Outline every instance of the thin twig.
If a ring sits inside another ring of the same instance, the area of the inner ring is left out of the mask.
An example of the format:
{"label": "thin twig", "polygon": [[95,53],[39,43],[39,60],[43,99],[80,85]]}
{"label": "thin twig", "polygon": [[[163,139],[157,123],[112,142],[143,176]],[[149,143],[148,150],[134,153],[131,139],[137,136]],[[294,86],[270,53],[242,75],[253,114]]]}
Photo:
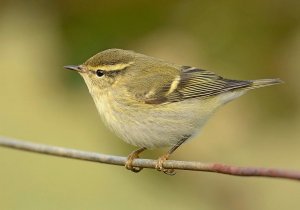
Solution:
{"label": "thin twig", "polygon": [[[163,164],[164,168],[169,169],[189,170],[196,171],[200,171],[220,173],[229,175],[240,176],[245,176],[268,177],[289,179],[296,180],[300,180],[300,171],[292,171],[280,169],[263,168],[251,167],[241,167],[228,165],[217,163],[206,163],[187,161],[182,161],[168,160]],[[32,152],[57,156],[89,161],[102,163],[115,165],[124,166],[127,159],[126,157],[117,156],[101,154],[92,152],[88,152],[71,149],[60,147],[34,143],[14,139],[0,136],[0,146],[10,148]],[[135,159],[133,162],[133,166],[137,167],[146,168],[155,168],[156,160],[146,159]]]}

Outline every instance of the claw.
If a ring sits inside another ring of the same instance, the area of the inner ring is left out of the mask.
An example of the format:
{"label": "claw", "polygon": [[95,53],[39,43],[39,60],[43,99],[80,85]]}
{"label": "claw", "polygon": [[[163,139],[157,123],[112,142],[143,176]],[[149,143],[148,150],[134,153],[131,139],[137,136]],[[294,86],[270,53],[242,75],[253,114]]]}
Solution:
{"label": "claw", "polygon": [[141,171],[143,168],[137,167],[133,167],[133,165],[132,164],[134,159],[139,158],[139,156],[135,154],[130,154],[127,158],[127,160],[125,164],[125,168],[132,171],[133,172],[137,173]]}
{"label": "claw", "polygon": [[159,171],[161,171],[168,175],[171,175],[172,176],[176,174],[175,170],[173,169],[166,169],[163,167],[163,163],[167,160],[168,160],[168,159],[170,155],[169,153],[166,154],[160,157],[157,161],[155,168]]}
{"label": "claw", "polygon": [[147,149],[145,148],[141,148],[139,149],[134,151],[128,155],[127,160],[125,164],[125,168],[132,171],[133,172],[137,173],[141,171],[144,168],[138,167],[134,167],[132,164],[134,159],[139,158],[139,154],[145,150]]}

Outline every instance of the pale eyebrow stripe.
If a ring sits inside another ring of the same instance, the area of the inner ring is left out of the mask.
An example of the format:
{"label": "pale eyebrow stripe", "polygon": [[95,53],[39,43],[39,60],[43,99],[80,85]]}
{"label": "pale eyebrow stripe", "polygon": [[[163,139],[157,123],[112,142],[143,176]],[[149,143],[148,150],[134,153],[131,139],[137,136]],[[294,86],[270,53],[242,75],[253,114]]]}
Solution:
{"label": "pale eyebrow stripe", "polygon": [[91,70],[97,70],[112,71],[116,71],[126,69],[124,68],[128,67],[134,63],[135,62],[130,62],[128,63],[121,63],[106,65],[93,66],[89,66],[87,67]]}

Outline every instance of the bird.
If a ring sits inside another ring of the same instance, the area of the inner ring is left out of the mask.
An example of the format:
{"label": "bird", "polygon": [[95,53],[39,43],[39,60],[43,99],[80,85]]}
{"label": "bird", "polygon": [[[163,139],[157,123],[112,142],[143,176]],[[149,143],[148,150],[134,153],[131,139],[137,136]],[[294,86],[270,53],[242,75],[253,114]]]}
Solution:
{"label": "bird", "polygon": [[263,87],[282,83],[281,79],[236,80],[224,78],[211,71],[189,66],[177,64],[128,50],[118,49],[108,49],[98,53],[87,60],[83,64],[65,66],[66,69],[73,70],[79,73],[83,78],[94,101],[98,111],[104,123],[118,136],[126,142],[139,148],[128,155],[125,167],[134,172],[140,172],[142,168],[133,166],[133,162],[144,150],[165,147],[170,148],[167,152],[158,158],[155,168],[169,175],[175,175],[175,170],[165,169],[163,165],[165,161],[169,159],[170,155],[184,143],[192,139],[200,133],[201,129],[210,117],[218,108],[243,95],[250,90]]}

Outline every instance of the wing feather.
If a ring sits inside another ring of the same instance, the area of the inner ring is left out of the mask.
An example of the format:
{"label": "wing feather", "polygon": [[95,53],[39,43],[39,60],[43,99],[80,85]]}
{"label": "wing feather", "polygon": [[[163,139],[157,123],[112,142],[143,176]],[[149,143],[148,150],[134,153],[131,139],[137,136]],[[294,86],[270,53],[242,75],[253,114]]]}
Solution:
{"label": "wing feather", "polygon": [[173,93],[167,96],[169,102],[173,102],[180,101],[192,98],[200,97],[205,98],[203,97],[208,97],[220,94],[225,92],[248,87],[252,85],[252,81],[229,80],[215,74],[215,73],[205,70],[184,66],[181,72],[181,78],[182,78],[178,87]]}
{"label": "wing feather", "polygon": [[[149,80],[139,80],[142,81],[148,81],[148,85],[143,85],[143,87],[148,87],[142,92],[145,94],[141,94],[138,89],[136,90],[139,94],[135,96],[140,100],[142,100],[146,103],[153,104],[172,103],[190,99],[193,98],[205,98],[217,95],[222,93],[252,86],[253,82],[249,81],[234,80],[226,79],[210,71],[200,69],[192,67],[186,66],[182,66],[180,71],[174,67],[170,67],[167,69],[168,73],[166,74],[163,73],[163,68],[160,74],[155,76],[155,80],[151,79],[151,81],[149,84]],[[179,81],[174,82],[175,78]]]}

